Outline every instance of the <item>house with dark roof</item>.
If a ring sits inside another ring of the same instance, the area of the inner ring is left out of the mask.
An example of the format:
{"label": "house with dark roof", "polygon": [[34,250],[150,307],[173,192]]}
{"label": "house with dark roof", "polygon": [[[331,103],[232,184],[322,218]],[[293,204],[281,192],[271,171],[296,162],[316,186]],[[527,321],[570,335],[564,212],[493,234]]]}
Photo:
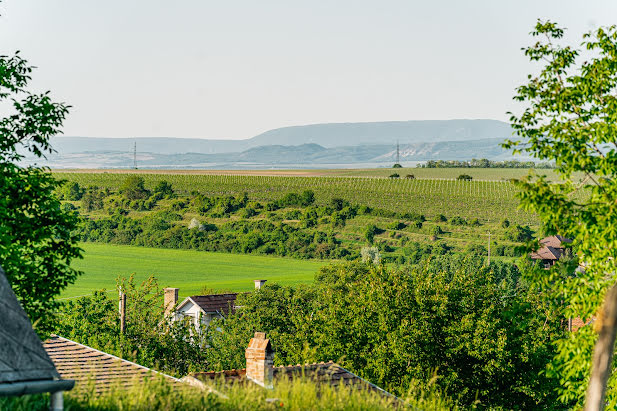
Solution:
{"label": "house with dark roof", "polygon": [[50,410],[61,411],[63,407],[63,391],[71,390],[75,384],[74,380],[64,378],[57,370],[44,348],[38,336],[33,329],[30,320],[21,306],[8,281],[2,268],[0,267],[0,317],[0,396],[15,396],[48,392],[51,393],[51,399]]}
{"label": "house with dark roof", "polygon": [[[202,326],[207,327],[213,319],[226,317],[229,313],[234,311],[236,307],[235,303],[238,293],[231,293],[189,296],[179,303],[178,300],[179,288],[164,288],[164,295],[165,316],[171,318],[174,322],[188,318],[198,331]],[[255,280],[255,289],[260,289],[267,280]]]}
{"label": "house with dark roof", "polygon": [[44,349],[62,378],[69,378],[75,381],[75,389],[79,391],[86,391],[91,389],[98,394],[114,389],[129,389],[136,385],[142,384],[146,379],[163,378],[173,384],[181,384],[180,380],[176,378],[93,348],[59,336],[53,336],[43,343]]}
{"label": "house with dark roof", "polygon": [[312,381],[319,385],[325,384],[331,386],[337,387],[342,385],[361,390],[367,390],[396,401],[399,401],[394,395],[371,383],[339,365],[333,362],[324,362],[300,365],[274,366],[274,351],[265,333],[256,332],[251,340],[245,352],[246,368],[220,371],[196,372],[184,377],[182,381],[203,389],[211,389],[220,388],[220,385],[245,384],[256,384],[265,388],[272,388],[278,379],[285,378],[293,382],[294,379],[304,379]]}
{"label": "house with dark roof", "polygon": [[571,240],[559,235],[547,237],[539,241],[542,247],[535,252],[531,253],[530,258],[534,260],[541,260],[545,268],[549,268],[564,255],[567,244],[573,243]]}

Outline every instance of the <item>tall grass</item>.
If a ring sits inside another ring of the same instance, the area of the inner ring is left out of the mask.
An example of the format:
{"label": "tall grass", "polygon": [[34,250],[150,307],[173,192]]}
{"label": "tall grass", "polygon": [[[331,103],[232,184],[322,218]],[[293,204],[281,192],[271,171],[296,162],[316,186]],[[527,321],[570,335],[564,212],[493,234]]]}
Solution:
{"label": "tall grass", "polygon": [[[280,379],[275,382],[275,389],[267,390],[251,383],[243,384],[238,383],[226,386],[219,385],[215,387],[224,394],[203,391],[193,387],[173,385],[162,379],[147,381],[128,390],[114,389],[102,394],[96,394],[93,390],[65,393],[65,411],[137,411],[164,410],[168,411],[237,410],[341,410],[389,410],[401,408],[416,410],[459,410],[452,401],[440,395],[436,391],[410,392],[411,396],[405,401],[391,397],[383,396],[371,391],[344,386],[333,387],[327,384],[318,384],[308,379],[295,378],[294,380]],[[15,411],[41,411],[48,410],[49,394],[0,398],[0,409]]]}

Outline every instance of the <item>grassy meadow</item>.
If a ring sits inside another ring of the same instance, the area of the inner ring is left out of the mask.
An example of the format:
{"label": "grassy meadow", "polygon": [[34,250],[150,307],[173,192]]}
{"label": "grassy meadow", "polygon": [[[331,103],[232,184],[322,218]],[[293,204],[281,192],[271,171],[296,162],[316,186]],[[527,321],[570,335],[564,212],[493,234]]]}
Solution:
{"label": "grassy meadow", "polygon": [[203,287],[216,290],[247,291],[254,288],[253,279],[265,279],[285,285],[312,282],[314,274],[328,261],[305,260],[255,255],[245,255],[205,252],[201,251],[161,249],[131,246],[94,243],[85,243],[81,245],[84,250],[84,259],[75,261],[72,266],[85,272],[77,281],[66,289],[60,298],[66,298],[90,294],[95,290],[105,289],[115,292],[116,276],[128,276],[135,272],[135,279],[142,280],[153,274],[158,279],[160,285],[179,288],[182,297],[198,294]]}

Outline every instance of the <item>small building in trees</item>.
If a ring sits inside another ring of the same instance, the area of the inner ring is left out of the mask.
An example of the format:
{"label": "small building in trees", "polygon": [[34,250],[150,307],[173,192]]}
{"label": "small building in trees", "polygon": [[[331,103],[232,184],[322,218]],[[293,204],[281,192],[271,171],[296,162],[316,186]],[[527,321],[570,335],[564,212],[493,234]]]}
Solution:
{"label": "small building in trees", "polygon": [[566,238],[560,235],[556,235],[547,237],[539,241],[542,247],[530,255],[531,259],[536,260],[541,260],[545,268],[549,268],[564,255],[568,244],[572,243],[572,240]]}
{"label": "small building in trees", "polygon": [[[164,296],[165,316],[170,318],[174,321],[184,320],[188,319],[198,332],[202,326],[207,327],[213,319],[226,317],[230,312],[234,312],[235,308],[235,304],[238,293],[232,293],[201,295],[190,296],[178,303],[179,288],[166,288],[164,291]],[[267,280],[255,280],[255,289],[260,289]]]}

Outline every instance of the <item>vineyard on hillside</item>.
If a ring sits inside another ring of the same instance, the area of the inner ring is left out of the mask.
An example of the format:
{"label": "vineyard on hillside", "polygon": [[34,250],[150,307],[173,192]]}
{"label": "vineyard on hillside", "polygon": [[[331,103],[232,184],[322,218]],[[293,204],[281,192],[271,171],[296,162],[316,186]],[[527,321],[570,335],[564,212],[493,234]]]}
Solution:
{"label": "vineyard on hillside", "polygon": [[[334,198],[342,198],[353,203],[390,211],[419,213],[430,217],[440,214],[447,216],[460,216],[466,218],[477,218],[484,222],[497,222],[506,218],[518,224],[537,225],[534,216],[517,208],[516,188],[512,183],[505,181],[462,181],[450,179],[400,179],[357,177],[300,177],[278,176],[228,175],[150,174],[135,172],[145,178],[146,186],[152,188],[159,182],[164,180],[172,184],[175,190],[186,193],[197,192],[210,196],[231,195],[247,192],[250,198],[260,201],[280,200],[286,193],[310,190],[315,191],[317,204],[326,204]],[[83,186],[92,186],[115,189],[127,178],[127,173],[68,173],[56,172],[58,178],[76,182]]]}

